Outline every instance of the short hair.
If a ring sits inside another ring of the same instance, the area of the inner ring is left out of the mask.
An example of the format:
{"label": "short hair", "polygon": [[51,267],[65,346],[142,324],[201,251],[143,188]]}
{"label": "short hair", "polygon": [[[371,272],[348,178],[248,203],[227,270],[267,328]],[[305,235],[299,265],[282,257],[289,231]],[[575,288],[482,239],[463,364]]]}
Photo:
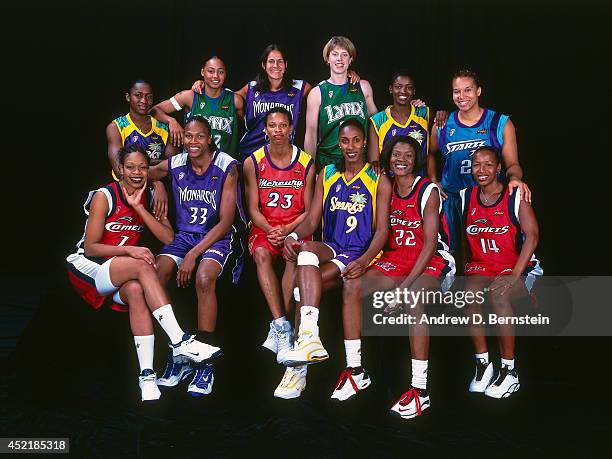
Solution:
{"label": "short hair", "polygon": [[414,79],[408,70],[404,69],[400,69],[393,73],[391,77],[390,82],[389,84],[393,84],[393,83],[397,78],[401,76],[410,78],[413,82],[414,84],[415,80]]}
{"label": "short hair", "polygon": [[348,118],[341,123],[338,130],[338,134],[340,135],[340,131],[348,127],[354,127],[358,129],[362,134],[365,140],[366,135],[365,130],[365,129],[362,123],[355,118]]}
{"label": "short hair", "polygon": [[355,46],[352,41],[348,38],[343,36],[333,36],[326,44],[323,49],[323,57],[325,62],[327,62],[329,55],[334,48],[339,47],[345,49],[349,54],[353,61],[356,60],[357,55],[357,51]]}
{"label": "short hair", "polygon": [[134,144],[129,146],[125,148],[120,148],[118,152],[118,161],[121,166],[123,166],[128,155],[136,152],[141,154],[146,160],[148,165],[150,165],[150,158],[146,151],[140,146]]}
{"label": "short hair", "polygon": [[292,117],[291,113],[285,108],[281,106],[277,106],[272,108],[266,113],[264,120],[264,125],[267,125],[268,118],[271,114],[278,113],[279,113],[286,116],[290,125],[292,125],[293,120]]}
{"label": "short hair", "polygon": [[460,78],[469,78],[473,79],[476,85],[476,87],[481,87],[479,79],[477,74],[474,72],[470,70],[466,69],[461,69],[454,73],[454,74],[451,80],[451,83],[455,81],[455,79]]}
{"label": "short hair", "polygon": [[500,151],[494,147],[485,145],[479,147],[475,149],[471,156],[472,156],[472,158],[477,154],[481,152],[492,152],[498,165],[500,162],[500,157],[501,159]]}
{"label": "short hair", "polygon": [[132,81],[127,90],[128,93],[130,93],[133,88],[138,84],[144,84],[148,85],[151,89],[152,91],[153,87],[152,85],[149,81],[142,79],[137,79]]}
{"label": "short hair", "polygon": [[185,128],[188,124],[194,123],[192,122],[197,122],[203,125],[207,128],[209,136],[211,133],[212,135],[212,130],[211,126],[209,122],[206,118],[201,115],[197,115],[189,116],[185,124]]}
{"label": "short hair", "polygon": [[390,160],[393,149],[398,143],[402,143],[410,145],[413,149],[415,153],[415,159],[413,171],[415,174],[423,169],[425,165],[425,161],[423,157],[423,149],[420,143],[415,138],[408,136],[394,136],[384,145],[381,154],[381,162],[383,166],[387,171],[391,171]]}

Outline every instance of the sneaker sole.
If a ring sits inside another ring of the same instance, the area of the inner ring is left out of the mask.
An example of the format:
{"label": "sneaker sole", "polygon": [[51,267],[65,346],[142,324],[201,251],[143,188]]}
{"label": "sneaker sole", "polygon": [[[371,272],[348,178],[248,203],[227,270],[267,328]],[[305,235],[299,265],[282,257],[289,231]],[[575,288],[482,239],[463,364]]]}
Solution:
{"label": "sneaker sole", "polygon": [[[392,416],[398,417],[402,419],[412,419],[420,416],[419,415],[419,414],[415,412],[415,413],[408,415],[404,415],[401,413],[397,411],[391,409],[389,412]],[[421,407],[421,415],[422,417],[424,411],[430,407],[430,406],[429,402],[428,404]]]}
{"label": "sneaker sole", "polygon": [[309,365],[318,363],[326,360],[330,357],[327,355],[323,357],[314,357],[307,361],[287,360],[284,363],[285,366],[291,367]]}
{"label": "sneaker sole", "polygon": [[499,395],[493,394],[495,395],[487,394],[485,391],[485,395],[491,398],[500,399],[504,398],[508,398],[513,394],[517,392],[520,388],[520,383],[516,383],[512,385],[511,386],[508,391],[504,392],[504,393]]}
{"label": "sneaker sole", "polygon": [[358,394],[360,392],[366,389],[372,385],[371,380],[369,380],[367,384],[363,387],[359,387],[359,392],[354,392],[347,397],[346,398],[342,398],[334,397],[333,395],[329,398],[334,402],[341,402],[346,401],[352,398]]}

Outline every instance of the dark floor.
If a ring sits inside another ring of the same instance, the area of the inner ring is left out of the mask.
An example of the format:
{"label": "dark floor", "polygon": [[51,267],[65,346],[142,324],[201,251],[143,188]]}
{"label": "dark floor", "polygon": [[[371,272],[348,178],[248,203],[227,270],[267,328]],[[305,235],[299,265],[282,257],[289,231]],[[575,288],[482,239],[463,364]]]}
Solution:
{"label": "dark floor", "polygon": [[[333,458],[340,457],[403,457],[420,452],[430,456],[507,456],[610,457],[610,401],[608,385],[607,354],[610,342],[608,338],[522,338],[519,343],[517,362],[523,388],[511,399],[498,401],[466,393],[466,387],[472,373],[470,344],[466,338],[436,338],[432,340],[429,380],[432,406],[422,418],[404,422],[387,415],[387,410],[405,389],[409,374],[407,338],[372,338],[364,340],[364,363],[373,375],[374,385],[362,394],[363,398],[337,406],[329,402],[329,396],[344,360],[337,308],[322,309],[321,330],[332,359],[309,369],[308,387],[300,399],[292,401],[276,400],[271,396],[284,371],[275,364],[273,355],[259,346],[265,336],[268,319],[261,298],[243,284],[240,289],[222,286],[219,290],[221,308],[219,327],[224,353],[218,363],[214,395],[201,400],[188,397],[185,386],[164,395],[159,404],[145,407],[138,403],[137,364],[126,316],[109,311],[92,311],[75,296],[59,275],[42,297],[16,348],[2,358],[0,377],[0,436],[70,437],[71,456],[88,458],[295,457]],[[180,321],[192,321],[191,296],[178,295],[174,301]],[[162,370],[165,346],[161,332],[156,343],[158,372]]]}

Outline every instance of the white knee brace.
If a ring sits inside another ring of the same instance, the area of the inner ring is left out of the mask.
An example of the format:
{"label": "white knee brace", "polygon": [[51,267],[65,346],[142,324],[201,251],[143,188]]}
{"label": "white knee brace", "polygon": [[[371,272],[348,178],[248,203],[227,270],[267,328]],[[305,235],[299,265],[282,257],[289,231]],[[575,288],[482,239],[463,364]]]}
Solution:
{"label": "white knee brace", "polygon": [[298,254],[297,261],[297,266],[310,266],[319,267],[319,260],[316,254],[312,252],[307,251],[303,251]]}

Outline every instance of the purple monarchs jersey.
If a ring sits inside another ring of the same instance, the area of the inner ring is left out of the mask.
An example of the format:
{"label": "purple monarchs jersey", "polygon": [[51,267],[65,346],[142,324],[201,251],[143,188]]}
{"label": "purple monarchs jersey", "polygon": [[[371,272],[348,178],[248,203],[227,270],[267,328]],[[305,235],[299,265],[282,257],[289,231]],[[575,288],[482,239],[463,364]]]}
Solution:
{"label": "purple monarchs jersey", "polygon": [[216,150],[211,163],[202,175],[197,175],[191,166],[188,153],[179,154],[168,159],[169,173],[172,183],[172,191],[176,212],[176,227],[180,231],[205,234],[218,223],[222,192],[225,181],[232,167],[237,162],[232,157],[225,153]]}
{"label": "purple monarchs jersey", "polygon": [[275,107],[280,106],[286,109],[291,113],[293,120],[292,130],[289,139],[289,143],[292,143],[300,112],[301,102],[303,97],[304,85],[304,80],[294,80],[291,86],[282,88],[277,91],[266,91],[262,92],[254,90],[256,82],[251,80],[248,84],[246,103],[245,122],[246,132],[240,141],[239,152],[244,159],[267,143],[264,131],[264,122],[265,116],[269,110]]}

